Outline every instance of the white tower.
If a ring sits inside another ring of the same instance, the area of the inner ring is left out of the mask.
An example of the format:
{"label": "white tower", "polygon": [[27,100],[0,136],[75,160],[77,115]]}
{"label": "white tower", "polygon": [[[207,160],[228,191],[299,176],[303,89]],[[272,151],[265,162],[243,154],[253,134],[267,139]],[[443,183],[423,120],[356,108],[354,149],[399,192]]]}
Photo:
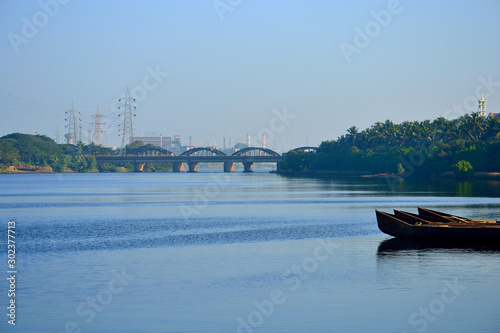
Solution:
{"label": "white tower", "polygon": [[481,95],[481,100],[478,101],[479,105],[478,111],[480,116],[486,117],[487,116],[486,109],[486,104],[487,100],[484,99],[483,92]]}

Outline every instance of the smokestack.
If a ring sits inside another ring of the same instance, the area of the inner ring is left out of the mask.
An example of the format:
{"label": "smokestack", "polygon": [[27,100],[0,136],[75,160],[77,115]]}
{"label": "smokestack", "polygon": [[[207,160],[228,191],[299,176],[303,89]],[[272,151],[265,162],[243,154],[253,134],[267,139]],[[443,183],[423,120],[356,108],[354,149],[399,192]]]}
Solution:
{"label": "smokestack", "polygon": [[248,133],[247,138],[247,143],[248,147],[251,147],[251,137],[250,133]]}
{"label": "smokestack", "polygon": [[263,133],[263,148],[266,148],[266,133]]}

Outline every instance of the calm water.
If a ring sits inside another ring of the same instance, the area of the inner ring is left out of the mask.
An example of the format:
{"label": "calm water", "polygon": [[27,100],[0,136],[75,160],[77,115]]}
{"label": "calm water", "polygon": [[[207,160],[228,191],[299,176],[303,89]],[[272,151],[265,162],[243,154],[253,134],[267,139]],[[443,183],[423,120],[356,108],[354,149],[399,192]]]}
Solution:
{"label": "calm water", "polygon": [[[453,182],[400,182],[391,187],[382,179],[325,180],[285,178],[267,173],[242,174],[202,173],[195,174],[73,174],[0,175],[0,221],[5,235],[9,219],[17,221],[17,324],[15,328],[6,323],[8,281],[0,278],[0,291],[3,307],[0,332],[354,332],[500,332],[500,251],[493,248],[425,248],[397,243],[377,230],[374,208],[389,211],[396,208],[414,211],[417,205],[484,219],[500,219],[500,182],[457,183]],[[2,237],[2,266],[7,277],[6,235]]]}

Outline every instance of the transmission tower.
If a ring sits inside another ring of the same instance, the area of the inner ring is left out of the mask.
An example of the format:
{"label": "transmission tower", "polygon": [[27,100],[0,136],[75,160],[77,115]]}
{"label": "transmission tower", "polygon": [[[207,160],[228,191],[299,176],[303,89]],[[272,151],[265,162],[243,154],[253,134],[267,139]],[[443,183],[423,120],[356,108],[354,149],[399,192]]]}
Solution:
{"label": "transmission tower", "polygon": [[92,142],[92,123],[90,123],[89,126],[87,133],[88,137],[87,140],[88,144],[91,144]]}
{"label": "transmission tower", "polygon": [[103,116],[100,112],[99,107],[98,105],[96,113],[93,115],[94,121],[93,123],[94,127],[91,142],[93,142],[97,145],[101,146],[105,146],[106,144],[102,128],[103,123],[102,122],[102,116]]}
{"label": "transmission tower", "polygon": [[133,98],[131,98],[128,87],[127,88],[126,94],[125,98],[119,99],[120,105],[118,108],[119,109],[123,108],[123,113],[118,115],[123,117],[123,123],[122,128],[118,131],[121,131],[122,141],[120,152],[121,155],[126,154],[126,149],[127,141],[130,137],[130,142],[134,142],[133,125],[133,119],[136,115],[131,111],[137,108],[131,104],[136,100]]}
{"label": "transmission tower", "polygon": [[68,118],[64,119],[69,123],[65,126],[68,130],[68,132],[65,136],[68,144],[72,144],[76,145],[80,141],[82,140],[81,135],[81,119],[76,116],[77,112],[80,116],[80,112],[75,111],[74,108],[73,101],[71,104],[70,110],[65,112]]}

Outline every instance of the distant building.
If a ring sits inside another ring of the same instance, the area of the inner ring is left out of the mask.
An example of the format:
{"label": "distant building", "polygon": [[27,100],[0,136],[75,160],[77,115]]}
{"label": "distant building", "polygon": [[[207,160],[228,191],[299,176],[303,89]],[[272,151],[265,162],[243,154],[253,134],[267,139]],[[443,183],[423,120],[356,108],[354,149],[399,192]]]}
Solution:
{"label": "distant building", "polygon": [[496,118],[500,120],[500,113],[491,113],[491,111],[488,115],[488,117],[491,117]]}
{"label": "distant building", "polygon": [[156,146],[160,147],[164,149],[169,150],[172,148],[172,138],[170,137],[166,137],[159,135],[161,136],[145,136],[135,137],[134,136],[133,141],[141,141],[145,144],[152,144]]}
{"label": "distant building", "polygon": [[483,94],[481,94],[481,100],[478,101],[479,105],[478,111],[480,116],[487,117],[486,108],[486,104],[487,100],[485,100]]}
{"label": "distant building", "polygon": [[73,144],[74,139],[74,135],[72,134],[65,134],[65,136],[67,144]]}
{"label": "distant building", "polygon": [[140,137],[135,137],[129,141],[141,141],[145,144],[151,144],[160,147],[164,149],[169,150],[180,152],[183,152],[195,147],[191,145],[183,146],[181,142],[181,136],[175,135],[172,141],[172,137],[168,137],[160,135],[161,136],[142,136],[142,133]]}
{"label": "distant building", "polygon": [[182,150],[182,148],[181,137],[179,135],[175,135],[171,145],[171,149]]}

